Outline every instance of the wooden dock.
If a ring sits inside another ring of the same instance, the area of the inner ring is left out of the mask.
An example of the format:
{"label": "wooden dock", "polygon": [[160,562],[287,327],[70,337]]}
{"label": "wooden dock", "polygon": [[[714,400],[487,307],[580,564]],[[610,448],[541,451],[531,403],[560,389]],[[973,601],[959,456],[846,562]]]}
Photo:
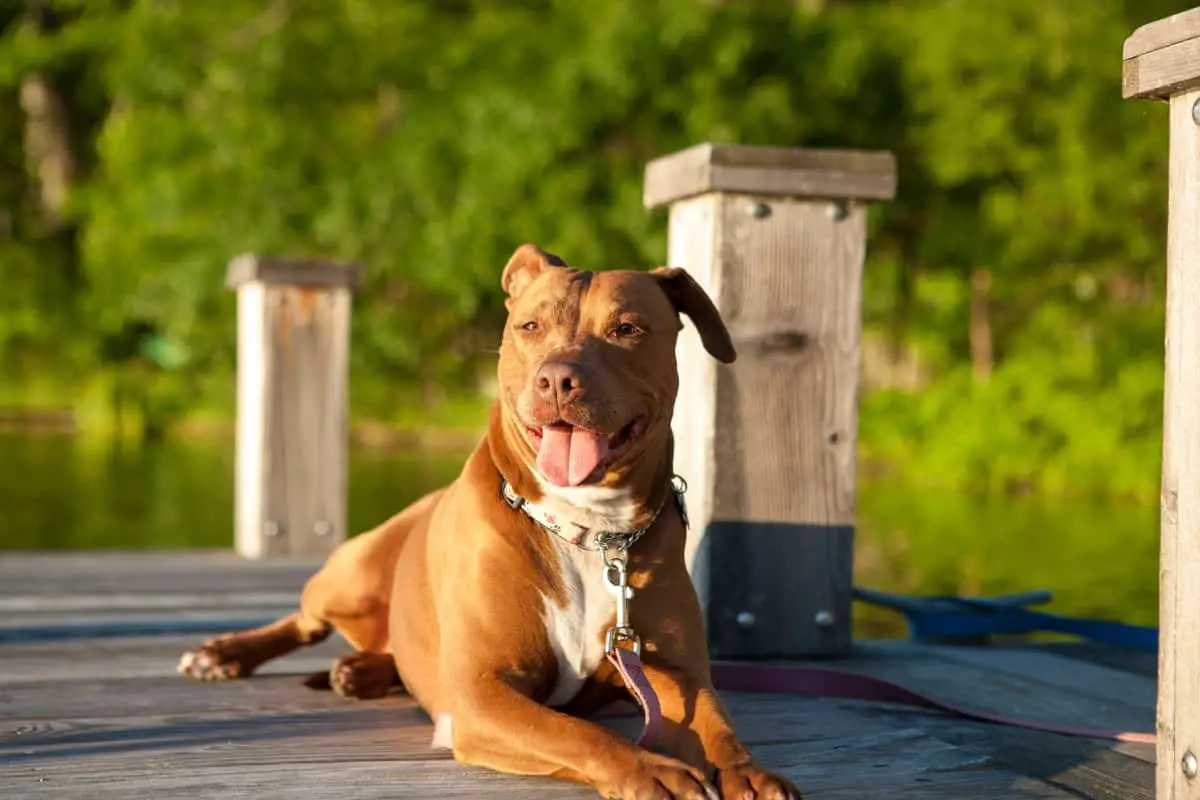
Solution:
{"label": "wooden dock", "polygon": [[[247,562],[227,553],[126,553],[0,554],[0,797],[96,800],[155,798],[337,798],[590,798],[590,790],[553,781],[510,777],[456,765],[446,753],[430,750],[431,724],[411,700],[400,694],[378,701],[354,702],[300,686],[300,677],[326,668],[345,645],[334,641],[276,662],[251,680],[205,685],[175,675],[177,656],[212,630],[234,627],[288,611],[313,563]],[[823,699],[731,694],[728,699],[740,732],[761,761],[791,776],[811,800],[882,798],[1153,798],[1154,747],[1087,740],[971,722],[895,706]],[[832,666],[862,671],[965,706],[1035,720],[1107,728],[1154,730],[1154,659],[1091,648],[937,647],[900,643],[870,643]],[[608,723],[632,734],[636,720],[620,718]]]}

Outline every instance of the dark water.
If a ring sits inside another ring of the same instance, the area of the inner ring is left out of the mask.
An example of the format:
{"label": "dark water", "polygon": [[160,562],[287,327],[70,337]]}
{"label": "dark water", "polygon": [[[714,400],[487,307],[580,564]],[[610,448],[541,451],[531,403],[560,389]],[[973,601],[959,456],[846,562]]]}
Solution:
{"label": "dark water", "polygon": [[[1157,508],[1111,504],[988,500],[886,484],[869,484],[861,488],[856,560],[856,585],[912,593],[992,594],[1046,588],[1056,594],[1051,610],[1147,624],[1157,623]],[[121,449],[70,437],[0,436],[0,549],[229,547],[231,542],[233,451],[225,442],[169,443],[154,447]],[[350,460],[349,519],[351,531],[370,528],[421,494],[454,478],[464,454],[355,450]],[[858,608],[856,634],[877,635],[903,632],[903,627],[890,613]]]}

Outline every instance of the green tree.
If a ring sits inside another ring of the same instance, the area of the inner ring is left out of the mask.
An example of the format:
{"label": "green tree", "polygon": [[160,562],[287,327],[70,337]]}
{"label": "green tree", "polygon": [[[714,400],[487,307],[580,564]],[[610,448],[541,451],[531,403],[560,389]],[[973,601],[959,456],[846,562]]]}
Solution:
{"label": "green tree", "polygon": [[[1033,486],[1150,492],[1161,410],[1161,271],[1166,147],[1161,109],[1120,101],[1120,44],[1136,25],[1184,8],[1184,1],[1047,0],[883,2],[626,0],[589,4],[559,0],[358,0],[189,3],[148,0],[11,0],[0,12],[0,102],[19,113],[0,115],[0,258],[10,292],[0,296],[0,375],[59,375],[57,400],[72,399],[77,379],[137,396],[145,425],[156,429],[216,401],[228,407],[234,336],[233,302],[221,279],[230,256],[246,251],[361,262],[367,277],[354,302],[353,395],[357,415],[390,418],[400,409],[469,392],[489,364],[503,310],[496,275],[514,245],[531,238],[579,264],[600,267],[649,265],[665,253],[664,219],[641,209],[641,175],[647,159],[701,141],[891,149],[900,161],[900,197],[875,209],[865,302],[868,341],[922,369],[915,389],[879,389],[863,401],[863,449],[924,480],[998,488]],[[39,79],[58,93],[69,169],[46,172],[34,140],[37,119],[21,87]],[[66,175],[66,191],[46,194],[42,174]]]}

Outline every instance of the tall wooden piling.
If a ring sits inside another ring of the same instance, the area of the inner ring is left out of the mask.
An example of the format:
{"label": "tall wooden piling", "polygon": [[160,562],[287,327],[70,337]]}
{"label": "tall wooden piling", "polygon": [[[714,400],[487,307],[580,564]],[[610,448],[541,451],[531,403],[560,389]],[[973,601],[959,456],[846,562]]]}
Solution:
{"label": "tall wooden piling", "polygon": [[1160,800],[1200,800],[1200,7],[1138,28],[1124,43],[1124,97],[1163,100],[1169,102],[1169,215],[1167,237],[1163,464],[1161,494],[1159,661],[1156,798]]}
{"label": "tall wooden piling", "polygon": [[861,329],[862,273],[866,242],[866,201],[892,198],[896,185],[895,163],[891,153],[702,144],[650,162],[646,167],[644,201],[647,207],[669,206],[669,265],[685,268],[705,287],[726,319],[738,349],[738,361],[726,368],[707,356],[694,333],[681,336],[678,351],[680,390],[674,420],[676,470],[688,481],[692,525],[688,545],[689,566],[705,609],[712,651],[718,657],[791,657],[842,652],[849,647],[856,487],[857,396]]}

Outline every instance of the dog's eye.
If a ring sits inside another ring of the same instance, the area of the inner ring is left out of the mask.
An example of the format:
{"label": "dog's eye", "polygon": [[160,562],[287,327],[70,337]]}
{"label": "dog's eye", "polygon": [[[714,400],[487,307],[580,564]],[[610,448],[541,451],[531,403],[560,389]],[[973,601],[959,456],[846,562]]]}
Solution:
{"label": "dog's eye", "polygon": [[610,338],[624,338],[633,336],[640,332],[638,327],[631,323],[625,322],[617,325],[612,328],[609,333]]}
{"label": "dog's eye", "polygon": [[529,321],[520,326],[523,331],[529,332],[533,332],[538,330],[540,326],[537,321]]}

